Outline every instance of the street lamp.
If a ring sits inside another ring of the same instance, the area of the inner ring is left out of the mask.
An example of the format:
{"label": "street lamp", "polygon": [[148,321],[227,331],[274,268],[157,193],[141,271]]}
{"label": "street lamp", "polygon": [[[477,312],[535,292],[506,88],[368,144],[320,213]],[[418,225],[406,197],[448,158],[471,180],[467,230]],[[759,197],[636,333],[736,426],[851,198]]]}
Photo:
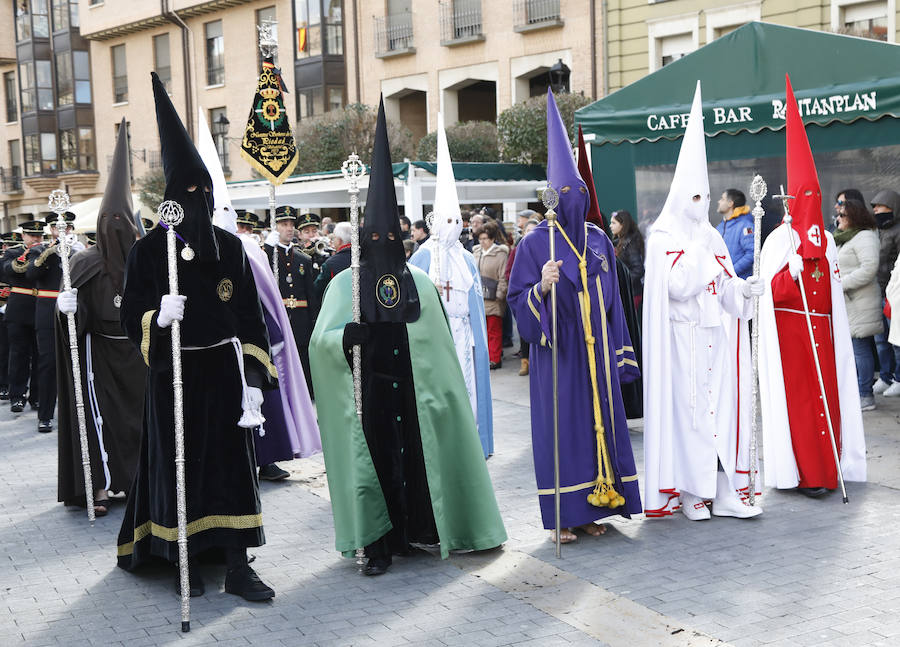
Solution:
{"label": "street lamp", "polygon": [[548,71],[551,87],[554,93],[568,92],[570,74],[571,70],[560,58]]}
{"label": "street lamp", "polygon": [[230,125],[230,121],[226,117],[224,113],[220,113],[217,119],[214,120],[211,125],[211,129],[213,136],[222,137],[226,136]]}

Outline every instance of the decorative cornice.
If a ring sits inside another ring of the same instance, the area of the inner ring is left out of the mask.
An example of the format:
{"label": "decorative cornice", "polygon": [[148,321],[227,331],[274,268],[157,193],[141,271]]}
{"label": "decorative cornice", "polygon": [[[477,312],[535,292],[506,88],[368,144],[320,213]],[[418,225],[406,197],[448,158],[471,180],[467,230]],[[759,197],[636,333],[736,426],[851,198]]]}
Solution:
{"label": "decorative cornice", "polygon": [[[101,41],[116,38],[130,34],[155,28],[165,24],[169,24],[169,20],[164,14],[154,14],[133,22],[87,33],[82,32],[81,36],[87,39]],[[248,4],[254,0],[209,0],[192,6],[173,11],[182,19],[194,17],[212,13],[223,9],[241,5]]]}

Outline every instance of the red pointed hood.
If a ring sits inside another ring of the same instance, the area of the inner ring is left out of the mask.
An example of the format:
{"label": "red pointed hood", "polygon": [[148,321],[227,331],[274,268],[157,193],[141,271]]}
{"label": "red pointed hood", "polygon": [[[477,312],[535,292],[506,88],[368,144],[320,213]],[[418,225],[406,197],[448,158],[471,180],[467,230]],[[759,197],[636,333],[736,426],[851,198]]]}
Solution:
{"label": "red pointed hood", "polygon": [[800,242],[799,254],[804,258],[823,258],[825,254],[825,241],[821,191],[813,157],[789,78],[786,74],[786,155],[788,186],[786,191],[795,198],[789,201],[789,209],[793,219],[792,226],[799,236]]}
{"label": "red pointed hood", "polygon": [[579,124],[578,131],[578,159],[577,164],[579,173],[586,184],[590,199],[589,209],[586,215],[586,220],[596,225],[602,229],[610,236],[608,227],[600,211],[591,169],[587,154],[586,146],[583,134],[582,128]]}

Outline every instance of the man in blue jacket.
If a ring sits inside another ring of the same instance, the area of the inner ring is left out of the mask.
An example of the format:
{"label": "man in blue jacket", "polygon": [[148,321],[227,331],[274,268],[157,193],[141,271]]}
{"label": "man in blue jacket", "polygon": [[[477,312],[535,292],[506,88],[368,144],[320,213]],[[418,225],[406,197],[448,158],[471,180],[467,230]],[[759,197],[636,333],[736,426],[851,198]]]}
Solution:
{"label": "man in blue jacket", "polygon": [[753,266],[754,231],[754,221],[746,202],[744,193],[736,189],[728,189],[722,195],[718,202],[717,212],[723,216],[723,220],[716,227],[723,238],[733,261],[734,269],[738,277],[745,279],[752,274]]}

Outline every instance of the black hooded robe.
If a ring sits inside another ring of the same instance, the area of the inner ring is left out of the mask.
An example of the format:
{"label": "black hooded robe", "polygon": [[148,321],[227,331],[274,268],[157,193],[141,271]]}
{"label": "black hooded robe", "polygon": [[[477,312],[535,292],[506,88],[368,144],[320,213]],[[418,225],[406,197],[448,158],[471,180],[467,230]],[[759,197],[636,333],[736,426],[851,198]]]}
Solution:
{"label": "black hooded robe", "polygon": [[[242,383],[237,361],[237,351],[230,339],[237,338],[248,385],[266,389],[274,386],[276,372],[269,356],[269,342],[253,276],[238,238],[218,228],[212,228],[219,259],[185,261],[178,255],[179,293],[187,297],[181,329],[184,408],[185,467],[189,554],[193,556],[211,547],[243,548],[262,545],[264,541],[252,432],[236,425],[242,414]],[[136,243],[128,256],[121,320],[129,339],[138,347],[148,367],[140,454],[136,476],[118,539],[118,566],[131,570],[152,555],[176,562],[178,553],[175,477],[174,403],[170,327],[159,328],[157,320],[161,297],[168,293],[166,231],[160,226]]]}

